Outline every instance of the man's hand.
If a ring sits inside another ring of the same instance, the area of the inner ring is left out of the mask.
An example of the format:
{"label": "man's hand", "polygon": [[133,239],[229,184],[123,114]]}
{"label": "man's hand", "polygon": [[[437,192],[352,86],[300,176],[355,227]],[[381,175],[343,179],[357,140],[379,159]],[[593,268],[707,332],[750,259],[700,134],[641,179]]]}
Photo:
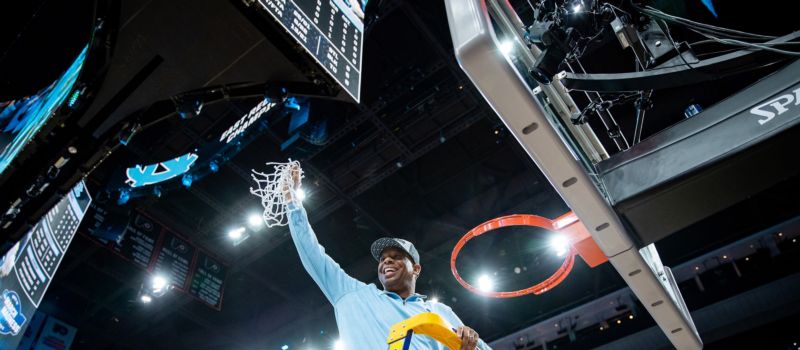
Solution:
{"label": "man's hand", "polygon": [[294,191],[300,187],[301,183],[301,175],[299,166],[293,165],[290,170],[291,174],[291,179],[290,183],[284,183],[283,194],[284,194],[284,198],[287,202],[293,200],[293,195]]}
{"label": "man's hand", "polygon": [[464,326],[459,326],[456,331],[457,335],[462,341],[460,350],[475,350],[478,343],[479,337],[478,333],[474,330],[468,327]]}

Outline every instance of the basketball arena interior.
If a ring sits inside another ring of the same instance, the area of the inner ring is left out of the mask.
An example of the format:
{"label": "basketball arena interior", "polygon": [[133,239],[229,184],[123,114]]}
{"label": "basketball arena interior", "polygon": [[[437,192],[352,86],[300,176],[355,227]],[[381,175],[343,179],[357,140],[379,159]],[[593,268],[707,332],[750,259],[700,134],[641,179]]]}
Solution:
{"label": "basketball arena interior", "polygon": [[484,349],[507,350],[633,349],[800,349],[800,26],[790,4],[699,0],[33,0],[3,7],[0,48],[0,349],[254,349],[277,350]]}

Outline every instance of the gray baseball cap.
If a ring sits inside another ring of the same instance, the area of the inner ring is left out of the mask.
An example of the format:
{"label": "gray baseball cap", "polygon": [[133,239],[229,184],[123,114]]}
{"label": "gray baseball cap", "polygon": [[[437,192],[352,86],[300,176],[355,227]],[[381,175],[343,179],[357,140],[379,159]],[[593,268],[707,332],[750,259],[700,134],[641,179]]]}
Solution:
{"label": "gray baseball cap", "polygon": [[380,261],[380,256],[385,249],[392,247],[397,248],[407,253],[412,259],[415,264],[420,264],[420,259],[418,251],[412,243],[404,239],[387,237],[383,237],[375,241],[371,246],[370,250],[374,258],[378,261]]}

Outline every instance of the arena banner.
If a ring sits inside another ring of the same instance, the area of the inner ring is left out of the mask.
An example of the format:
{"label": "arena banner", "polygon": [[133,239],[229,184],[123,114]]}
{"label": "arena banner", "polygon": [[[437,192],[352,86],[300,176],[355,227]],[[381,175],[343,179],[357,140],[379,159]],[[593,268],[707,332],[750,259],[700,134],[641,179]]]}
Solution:
{"label": "arena banner", "polygon": [[87,191],[84,182],[81,181],[49,211],[3,256],[0,262],[0,349],[15,349],[23,337],[25,330],[42,300],[48,287],[54,276],[91,202],[91,197]]}
{"label": "arena banner", "polygon": [[176,290],[187,294],[216,310],[221,310],[228,269],[227,264],[211,253],[193,244],[190,240],[144,214],[134,210],[121,209],[113,204],[93,202],[88,211],[80,232],[100,246],[111,251],[137,267],[155,275],[162,275],[167,278]]}
{"label": "arena banner", "polygon": [[[77,333],[77,328],[74,327],[52,316],[48,316],[36,343],[32,350],[68,350],[71,346]],[[20,350],[28,350],[26,349],[17,349]]]}

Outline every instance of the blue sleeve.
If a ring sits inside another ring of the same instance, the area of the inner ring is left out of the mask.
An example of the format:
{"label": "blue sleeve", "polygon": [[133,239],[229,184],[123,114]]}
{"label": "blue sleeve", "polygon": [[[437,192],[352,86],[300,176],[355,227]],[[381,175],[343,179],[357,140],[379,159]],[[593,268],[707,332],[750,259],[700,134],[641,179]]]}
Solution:
{"label": "blue sleeve", "polygon": [[309,223],[305,209],[300,205],[290,204],[289,221],[289,226],[292,238],[304,267],[329,301],[334,305],[341,297],[366,285],[350,276],[330,257],[325,253],[325,249],[320,245],[314,232]]}
{"label": "blue sleeve", "polygon": [[[444,317],[455,329],[460,326],[464,326],[464,324],[456,314],[452,310],[449,306],[440,303],[440,309],[443,312],[438,312],[439,315]],[[477,345],[477,350],[493,350],[480,338]]]}

